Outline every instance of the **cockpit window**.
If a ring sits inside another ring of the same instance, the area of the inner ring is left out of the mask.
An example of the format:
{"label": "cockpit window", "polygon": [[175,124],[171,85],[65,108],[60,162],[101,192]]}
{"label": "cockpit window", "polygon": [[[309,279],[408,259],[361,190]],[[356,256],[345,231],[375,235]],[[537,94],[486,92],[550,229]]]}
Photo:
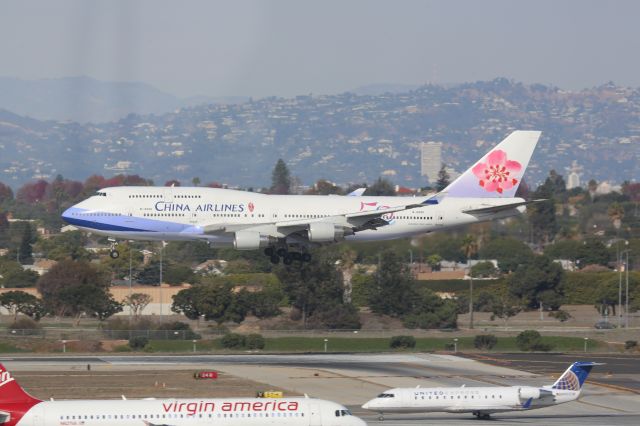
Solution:
{"label": "cockpit window", "polygon": [[342,409],[340,410],[335,410],[335,416],[337,417],[344,416],[348,416],[352,415],[351,411],[347,409]]}
{"label": "cockpit window", "polygon": [[99,191],[95,193],[95,196],[106,196],[108,195],[104,192],[101,192]]}
{"label": "cockpit window", "polygon": [[379,398],[393,398],[396,396],[393,394],[387,393],[383,393],[376,396]]}

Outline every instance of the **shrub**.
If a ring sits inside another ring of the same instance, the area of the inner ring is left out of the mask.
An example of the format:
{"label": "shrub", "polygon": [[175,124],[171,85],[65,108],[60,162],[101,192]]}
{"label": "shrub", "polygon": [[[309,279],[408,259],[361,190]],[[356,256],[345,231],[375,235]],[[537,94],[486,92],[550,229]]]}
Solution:
{"label": "shrub", "polygon": [[474,347],[478,349],[485,350],[491,350],[497,343],[497,336],[490,334],[488,335],[476,335],[474,339]]}
{"label": "shrub", "polygon": [[41,328],[40,324],[30,318],[26,317],[20,317],[14,322],[9,326],[9,329],[24,330],[36,330]]}
{"label": "shrub", "polygon": [[133,350],[137,350],[145,348],[149,342],[148,338],[144,336],[136,336],[129,339],[129,345]]}
{"label": "shrub", "polygon": [[259,334],[250,334],[246,336],[245,341],[245,346],[249,349],[264,349],[265,345],[265,340],[263,336]]}
{"label": "shrub", "polygon": [[390,341],[390,347],[394,349],[402,349],[415,348],[416,344],[416,340],[413,336],[405,335],[401,335],[399,336],[393,336]]}
{"label": "shrub", "polygon": [[627,350],[634,349],[638,346],[637,341],[633,340],[629,340],[625,341],[625,349]]}
{"label": "shrub", "polygon": [[543,342],[540,333],[535,330],[525,330],[516,336],[516,343],[519,349],[523,351],[550,351],[552,348],[552,346]]}
{"label": "shrub", "polygon": [[221,341],[222,347],[232,349],[241,348],[245,346],[245,336],[235,333],[228,333],[222,337]]}
{"label": "shrub", "polygon": [[564,322],[572,318],[571,314],[564,310],[559,309],[559,310],[550,313],[549,316],[554,318],[560,321],[560,322]]}

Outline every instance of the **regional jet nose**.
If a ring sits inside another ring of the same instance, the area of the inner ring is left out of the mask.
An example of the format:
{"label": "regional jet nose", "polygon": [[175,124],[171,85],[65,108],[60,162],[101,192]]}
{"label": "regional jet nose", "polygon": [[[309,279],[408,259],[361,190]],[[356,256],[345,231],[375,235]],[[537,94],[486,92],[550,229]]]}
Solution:
{"label": "regional jet nose", "polygon": [[369,401],[367,402],[360,407],[364,409],[369,409],[370,407],[370,402],[372,401]]}

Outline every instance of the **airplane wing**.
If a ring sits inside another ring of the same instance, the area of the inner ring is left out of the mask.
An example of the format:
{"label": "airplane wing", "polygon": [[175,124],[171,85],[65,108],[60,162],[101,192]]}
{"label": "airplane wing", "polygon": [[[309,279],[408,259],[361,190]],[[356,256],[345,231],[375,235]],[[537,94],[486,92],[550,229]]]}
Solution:
{"label": "airplane wing", "polygon": [[383,209],[353,212],[326,217],[289,220],[283,220],[269,223],[253,224],[233,224],[215,223],[203,225],[202,228],[205,235],[197,238],[206,238],[206,235],[220,235],[247,230],[254,230],[277,237],[287,237],[293,234],[299,234],[298,237],[304,237],[301,232],[306,232],[311,224],[316,223],[332,223],[336,226],[345,228],[352,232],[352,233],[370,229],[376,229],[383,226],[387,226],[390,223],[382,217],[386,215],[401,211],[438,204],[438,201],[433,197],[418,203],[409,203]]}
{"label": "airplane wing", "polygon": [[509,210],[520,206],[527,205],[539,202],[546,201],[546,199],[538,199],[534,200],[524,201],[505,204],[494,206],[482,207],[465,210],[463,210],[463,213],[472,214],[492,214],[507,210]]}

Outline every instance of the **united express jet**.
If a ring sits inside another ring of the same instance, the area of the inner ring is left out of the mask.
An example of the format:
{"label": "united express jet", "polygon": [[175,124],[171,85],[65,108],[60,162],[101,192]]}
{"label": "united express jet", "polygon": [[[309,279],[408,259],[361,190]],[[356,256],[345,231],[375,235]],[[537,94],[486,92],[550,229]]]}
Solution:
{"label": "united express jet", "polygon": [[540,135],[539,131],[515,131],[484,156],[442,191],[431,196],[411,197],[360,196],[358,191],[347,196],[271,195],[236,190],[193,187],[112,187],[99,190],[96,194],[66,210],[62,216],[66,222],[86,231],[108,236],[112,240],[111,257],[118,257],[116,240],[205,241],[215,247],[233,247],[239,250],[253,250],[262,248],[273,263],[311,260],[308,247],[345,241],[375,241],[403,238],[464,225],[504,218],[524,213],[526,204],[531,202],[515,196]]}
{"label": "united express jet", "polygon": [[347,408],[334,402],[305,397],[272,399],[268,398],[166,399],[118,400],[91,400],[41,401],[26,393],[5,368],[0,363],[0,424],[7,426],[48,426],[71,425],[98,426],[197,426],[213,425],[226,426],[232,425],[241,426],[283,425],[302,426],[367,426],[364,421],[352,415]]}
{"label": "united express jet", "polygon": [[383,420],[383,413],[421,413],[432,412],[471,413],[481,419],[489,419],[492,413],[537,409],[577,400],[580,395],[584,383],[593,366],[598,364],[591,362],[575,362],[559,377],[553,385],[540,387],[522,386],[488,387],[472,387],[420,388],[396,388],[385,391],[363,405],[362,408],[380,413],[380,420]]}

